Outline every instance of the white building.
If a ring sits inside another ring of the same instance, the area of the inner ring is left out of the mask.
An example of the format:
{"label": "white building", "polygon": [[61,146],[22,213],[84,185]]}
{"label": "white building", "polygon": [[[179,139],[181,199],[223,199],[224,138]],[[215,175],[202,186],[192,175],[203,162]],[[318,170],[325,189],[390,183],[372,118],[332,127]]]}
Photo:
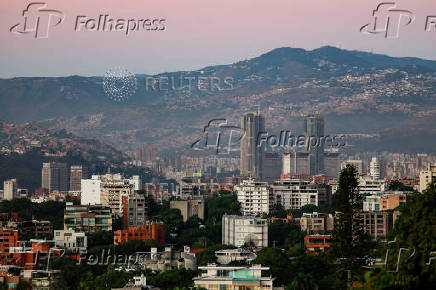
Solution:
{"label": "white building", "polygon": [[268,247],[268,230],[267,221],[268,220],[254,217],[243,216],[229,215],[224,215],[222,219],[222,244],[227,245],[232,245],[237,247],[241,247],[245,244],[252,244],[258,248]]}
{"label": "white building", "polygon": [[248,180],[243,180],[241,184],[235,186],[235,190],[237,194],[237,198],[241,205],[241,210],[243,215],[250,216],[255,216],[259,215],[263,213],[268,213],[272,205],[272,199],[271,192],[270,188],[266,182],[259,182],[252,179],[246,179]]}
{"label": "white building", "polygon": [[359,179],[358,190],[359,188],[359,193],[363,195],[373,195],[380,194],[386,190],[387,190],[387,184],[386,180],[382,179],[375,180],[375,179],[364,177],[360,177]]}
{"label": "white building", "polygon": [[141,181],[139,177],[135,176],[131,179],[125,179],[119,174],[107,174],[105,175],[93,175],[91,179],[82,179],[81,186],[82,190],[81,197],[81,204],[86,205],[90,204],[93,205],[97,204],[108,205],[111,207],[113,214],[121,216],[122,212],[122,200],[123,196],[128,196],[132,194],[136,188],[142,187]]}
{"label": "white building", "polygon": [[4,183],[3,200],[11,200],[17,197],[18,193],[18,189],[17,180],[15,179],[11,179],[4,181]]}
{"label": "white building", "polygon": [[87,237],[85,232],[77,232],[73,230],[54,230],[54,240],[57,247],[65,248],[67,250],[79,253],[85,253],[87,249]]}
{"label": "white building", "polygon": [[241,261],[250,262],[256,259],[256,254],[249,250],[244,248],[238,248],[236,249],[226,249],[220,250],[215,252],[215,256],[217,257],[217,262],[220,264],[229,264],[230,262],[237,261]]}
{"label": "white building", "polygon": [[318,196],[319,192],[316,184],[313,184],[308,181],[297,179],[290,179],[286,180],[281,180],[273,183],[271,187],[273,196],[274,204],[282,206],[285,210],[290,209],[299,209],[303,206],[310,204],[318,206],[319,200]]}
{"label": "white building", "polygon": [[379,195],[369,195],[371,196],[366,196],[363,202],[363,211],[369,211],[376,212],[380,211],[380,200],[381,196]]}
{"label": "white building", "polygon": [[378,157],[372,157],[372,158],[370,162],[370,175],[372,178],[372,179],[376,180],[380,179],[381,175],[380,167],[380,163],[377,158]]}
{"label": "white building", "polygon": [[274,277],[262,275],[262,271],[268,271],[270,267],[263,267],[260,265],[253,265],[249,267],[243,266],[221,266],[214,264],[210,264],[199,268],[199,270],[206,271],[199,276],[193,279],[196,288],[209,289],[253,289],[272,290]]}
{"label": "white building", "polygon": [[421,192],[421,193],[426,190],[427,186],[434,180],[436,180],[436,164],[432,165],[429,164],[427,170],[424,170],[420,172],[419,179],[419,192]]}
{"label": "white building", "polygon": [[363,175],[364,173],[363,161],[361,160],[346,160],[341,163],[341,170],[345,168],[347,165],[351,165],[355,167],[357,170],[359,175]]}

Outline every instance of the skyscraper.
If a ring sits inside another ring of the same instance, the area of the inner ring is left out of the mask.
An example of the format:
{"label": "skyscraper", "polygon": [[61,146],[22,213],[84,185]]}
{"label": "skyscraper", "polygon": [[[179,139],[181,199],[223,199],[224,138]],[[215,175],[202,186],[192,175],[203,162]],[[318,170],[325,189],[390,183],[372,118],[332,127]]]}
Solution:
{"label": "skyscraper", "polygon": [[42,188],[48,189],[50,192],[54,190],[64,191],[68,191],[68,169],[66,163],[51,162],[49,163],[43,163],[42,174]]}
{"label": "skyscraper", "polygon": [[380,179],[381,175],[380,166],[380,164],[377,158],[378,157],[372,157],[371,161],[370,162],[370,174],[373,179]]}
{"label": "skyscraper", "polygon": [[85,166],[79,165],[75,165],[77,166],[71,166],[70,169],[70,191],[81,191],[81,180],[83,179],[87,179],[88,177],[88,168]]}
{"label": "skyscraper", "polygon": [[[310,148],[309,146],[308,150],[310,157],[310,174],[318,174],[323,173],[324,169],[324,142],[320,140],[324,137],[324,118],[320,115],[315,114],[306,116],[304,122],[304,126],[305,134],[307,139],[306,142],[309,142]],[[310,140],[310,138],[317,138],[316,146],[312,144]]]}
{"label": "skyscraper", "polygon": [[240,149],[241,175],[245,177],[251,177],[261,179],[262,177],[263,158],[264,146],[263,141],[261,146],[257,146],[257,140],[259,133],[265,131],[265,120],[263,116],[258,112],[251,112],[244,114],[241,118],[241,128],[243,132],[243,137],[241,138]]}

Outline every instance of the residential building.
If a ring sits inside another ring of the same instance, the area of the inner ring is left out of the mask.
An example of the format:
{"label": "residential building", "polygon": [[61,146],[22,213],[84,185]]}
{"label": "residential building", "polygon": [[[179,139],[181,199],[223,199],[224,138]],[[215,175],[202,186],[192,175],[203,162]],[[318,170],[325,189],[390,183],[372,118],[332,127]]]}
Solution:
{"label": "residential building", "polygon": [[256,254],[249,250],[244,248],[238,248],[236,249],[226,249],[220,250],[215,252],[215,257],[216,255],[218,264],[229,264],[230,262],[237,261],[249,262],[253,261],[256,257]]}
{"label": "residential building", "polygon": [[12,247],[17,247],[19,238],[19,234],[18,230],[4,230],[0,231],[0,256],[5,253],[9,253],[9,249]]}
{"label": "residential building", "polygon": [[87,179],[88,177],[88,169],[86,166],[80,165],[75,165],[70,167],[70,186],[69,191],[73,191],[80,192],[81,190],[81,180],[83,179]]}
{"label": "residential building", "polygon": [[436,164],[430,165],[432,164],[429,164],[427,170],[424,170],[420,172],[419,177],[419,192],[424,192],[430,183],[436,180]]}
{"label": "residential building", "polygon": [[85,232],[77,232],[73,230],[54,230],[54,240],[57,247],[65,248],[66,250],[71,251],[77,253],[85,253],[87,250],[87,237]]}
{"label": "residential building", "polygon": [[50,221],[41,221],[34,220],[30,221],[24,221],[19,223],[18,225],[19,233],[19,238],[21,242],[21,240],[40,239],[51,239],[53,236],[53,227]]}
{"label": "residential building", "polygon": [[195,215],[199,218],[203,220],[204,220],[204,214],[205,204],[203,199],[191,199],[189,200],[176,200],[170,201],[170,208],[174,208],[180,210],[183,217],[183,221],[185,222],[191,217]]}
{"label": "residential building", "polygon": [[305,152],[291,152],[287,153],[284,153],[282,157],[282,173],[283,175],[292,174],[310,174],[310,157],[309,153]]}
{"label": "residential building", "polygon": [[387,184],[386,180],[376,180],[371,178],[365,177],[360,177],[358,186],[359,192],[362,195],[375,195],[383,193],[387,188]]}
{"label": "residential building", "polygon": [[295,220],[300,225],[301,231],[304,231],[310,234],[322,234],[329,231],[333,231],[334,227],[334,218],[332,214],[327,214],[314,212],[312,213],[303,213],[302,217]]}
{"label": "residential building", "polygon": [[146,224],[148,220],[148,206],[146,196],[141,194],[134,193],[130,195],[123,195],[123,222],[124,228],[133,227]]}
{"label": "residential building", "polygon": [[331,235],[306,235],[304,238],[304,245],[306,249],[307,252],[311,253],[316,254],[320,252],[325,252],[325,249],[330,247],[331,242],[333,238],[332,237]]}
{"label": "residential building", "polygon": [[5,181],[4,182],[3,199],[6,200],[11,200],[17,197],[18,195],[18,190],[17,179],[10,179]]}
{"label": "residential building", "polygon": [[341,169],[341,165],[340,161],[339,154],[338,152],[325,152],[324,155],[324,169],[325,175],[329,178],[338,178]]}
{"label": "residential building", "polygon": [[251,244],[258,248],[268,247],[268,230],[267,221],[268,220],[254,217],[243,216],[229,215],[224,215],[222,218],[222,244],[227,245],[232,245],[237,247],[241,247],[245,244]]}
{"label": "residential building", "polygon": [[207,271],[199,276],[194,278],[194,284],[196,288],[216,290],[217,289],[253,289],[272,290],[274,278],[265,275],[262,271],[269,271],[269,267],[262,267],[261,265],[243,266],[221,266],[214,264],[210,264],[206,266],[199,267],[200,271]]}
{"label": "residential building", "polygon": [[108,174],[104,175],[93,175],[91,179],[82,179],[81,184],[82,189],[81,198],[81,205],[94,204],[101,204],[110,206],[112,210],[112,214],[120,217],[122,216],[123,208],[122,201],[124,196],[130,196],[140,185],[140,181],[139,177],[135,176],[131,179],[125,179],[119,174]]}
{"label": "residential building", "polygon": [[164,244],[165,240],[165,236],[166,232],[165,228],[165,224],[155,222],[151,222],[148,224],[135,227],[130,227],[126,229],[114,231],[114,245],[115,245],[134,240],[142,240],[140,241],[154,240]]}
{"label": "residential building", "polygon": [[250,216],[254,216],[259,215],[263,213],[269,213],[270,209],[272,206],[272,194],[270,188],[266,182],[260,182],[253,179],[247,179],[242,181],[242,183],[234,187],[237,194],[237,198],[241,205],[241,211],[243,215]]}
{"label": "residential building", "polygon": [[388,210],[392,210],[396,209],[399,205],[406,202],[407,200],[408,194],[405,192],[400,192],[402,191],[398,192],[385,192],[385,194],[381,197],[379,201],[380,205],[380,209],[383,211]]}
{"label": "residential building", "polygon": [[268,182],[272,182],[280,179],[280,177],[282,170],[282,157],[280,154],[276,153],[270,153],[264,152],[264,156],[262,173],[263,173],[262,181]]}
{"label": "residential building", "polygon": [[174,250],[170,247],[165,247],[164,251],[159,252],[157,248],[152,247],[150,252],[142,252],[138,253],[140,258],[142,268],[153,270],[151,271],[165,271],[184,268],[184,269],[193,270],[193,271],[197,270],[197,262],[195,254],[190,252],[190,248],[185,246],[183,251],[178,251]]}
{"label": "residential building", "polygon": [[240,158],[241,166],[240,170],[243,177],[250,177],[258,179],[262,179],[263,160],[264,144],[258,144],[258,137],[260,132],[265,132],[265,118],[258,112],[245,113],[241,118],[242,137],[240,143]]}
{"label": "residential building", "polygon": [[104,231],[112,231],[112,220],[111,209],[109,206],[101,205],[74,205],[67,201],[66,206],[64,213],[64,230],[73,230],[89,232]]}
{"label": "residential building", "polygon": [[287,179],[274,182],[272,186],[273,204],[282,206],[285,210],[292,209],[298,209],[307,204],[312,204],[318,206],[319,202],[318,197],[319,189],[318,185],[305,180],[297,179]]}
{"label": "residential building", "polygon": [[365,212],[361,214],[362,216],[364,231],[376,239],[385,239],[388,233],[393,227],[393,212]]}
{"label": "residential building", "polygon": [[363,201],[363,211],[368,211],[379,212],[381,208],[380,207],[380,200],[381,196],[379,195],[368,195],[370,196],[365,196],[365,198]]}
{"label": "residential building", "polygon": [[361,160],[354,160],[350,159],[341,163],[341,170],[345,168],[347,165],[351,165],[355,167],[358,172],[359,175],[361,176],[365,174],[363,165],[363,161]]}
{"label": "residential building", "polygon": [[370,162],[370,174],[371,178],[375,180],[379,180],[381,176],[380,166],[380,162],[378,161],[377,157],[372,157],[371,161]]}
{"label": "residential building", "polygon": [[43,163],[42,174],[42,183],[41,187],[48,190],[50,192],[54,190],[63,191],[68,191],[68,169],[66,163],[51,162],[49,163]]}

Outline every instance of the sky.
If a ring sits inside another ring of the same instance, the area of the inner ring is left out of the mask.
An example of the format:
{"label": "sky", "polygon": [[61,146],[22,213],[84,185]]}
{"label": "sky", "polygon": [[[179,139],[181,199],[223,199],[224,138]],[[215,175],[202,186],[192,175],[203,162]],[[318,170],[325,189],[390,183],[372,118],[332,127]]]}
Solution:
{"label": "sky", "polygon": [[[47,38],[35,38],[35,33],[29,29],[27,34],[16,33],[24,26],[23,10],[34,1],[14,0],[0,0],[0,78],[36,76],[103,75],[110,69],[123,68],[135,74],[153,74],[170,71],[198,69],[210,65],[225,64],[256,57],[277,47],[296,47],[310,50],[327,45],[353,50],[369,51],[396,56],[410,56],[436,60],[436,26],[431,26],[429,31],[425,30],[428,15],[436,17],[436,0],[388,0],[397,4],[395,9],[408,10],[414,18],[412,24],[406,25],[407,17],[401,19],[398,38],[386,39],[383,34],[366,34],[359,31],[362,26],[373,21],[372,13],[382,1],[366,0],[220,0],[68,0],[35,0],[46,4],[45,10],[52,9],[62,13],[63,21],[55,27],[59,12],[53,12],[48,25],[44,21],[47,12],[35,12],[28,18],[28,23],[35,23],[35,13],[40,14],[40,26],[49,27]],[[88,31],[80,24],[81,31],[75,31],[77,17],[81,16],[80,20],[96,19],[105,14],[114,19],[138,20],[151,19],[164,19],[162,26],[164,30],[148,31],[141,28],[126,35],[125,31]],[[20,29],[9,31],[16,23]]]}

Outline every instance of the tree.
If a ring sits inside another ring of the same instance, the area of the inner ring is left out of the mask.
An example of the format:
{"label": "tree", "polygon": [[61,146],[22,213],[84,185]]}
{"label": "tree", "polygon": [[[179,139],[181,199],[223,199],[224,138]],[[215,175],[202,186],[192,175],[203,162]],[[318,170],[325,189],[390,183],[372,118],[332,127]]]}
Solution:
{"label": "tree", "polygon": [[[395,286],[402,289],[432,289],[436,283],[436,261],[431,259],[436,251],[436,182],[432,182],[423,194],[416,194],[400,207],[400,215],[394,227],[393,232],[395,242],[390,250],[388,262],[388,268],[391,270],[396,268],[398,264],[399,269],[398,273],[390,273],[383,271],[376,275],[372,281],[372,285],[384,285]],[[403,248],[403,253],[398,263],[398,257],[401,248]]]}
{"label": "tree", "polygon": [[340,173],[338,190],[335,195],[336,199],[336,215],[331,252],[340,265],[341,273],[343,276],[346,272],[350,284],[352,275],[360,274],[362,270],[362,265],[366,264],[367,254],[370,249],[371,244],[370,239],[364,232],[361,214],[363,197],[359,193],[358,188],[357,171],[354,166],[348,165]]}
{"label": "tree", "polygon": [[264,266],[270,267],[270,272],[272,276],[276,278],[275,283],[278,285],[287,285],[290,281],[290,263],[287,257],[280,248],[264,248],[258,252],[256,258],[253,262],[253,264],[260,264]]}
{"label": "tree", "polygon": [[221,222],[222,216],[225,214],[233,214],[240,215],[240,204],[237,200],[236,194],[230,191],[220,190],[211,197],[206,200],[206,205],[207,223],[215,224]]}

